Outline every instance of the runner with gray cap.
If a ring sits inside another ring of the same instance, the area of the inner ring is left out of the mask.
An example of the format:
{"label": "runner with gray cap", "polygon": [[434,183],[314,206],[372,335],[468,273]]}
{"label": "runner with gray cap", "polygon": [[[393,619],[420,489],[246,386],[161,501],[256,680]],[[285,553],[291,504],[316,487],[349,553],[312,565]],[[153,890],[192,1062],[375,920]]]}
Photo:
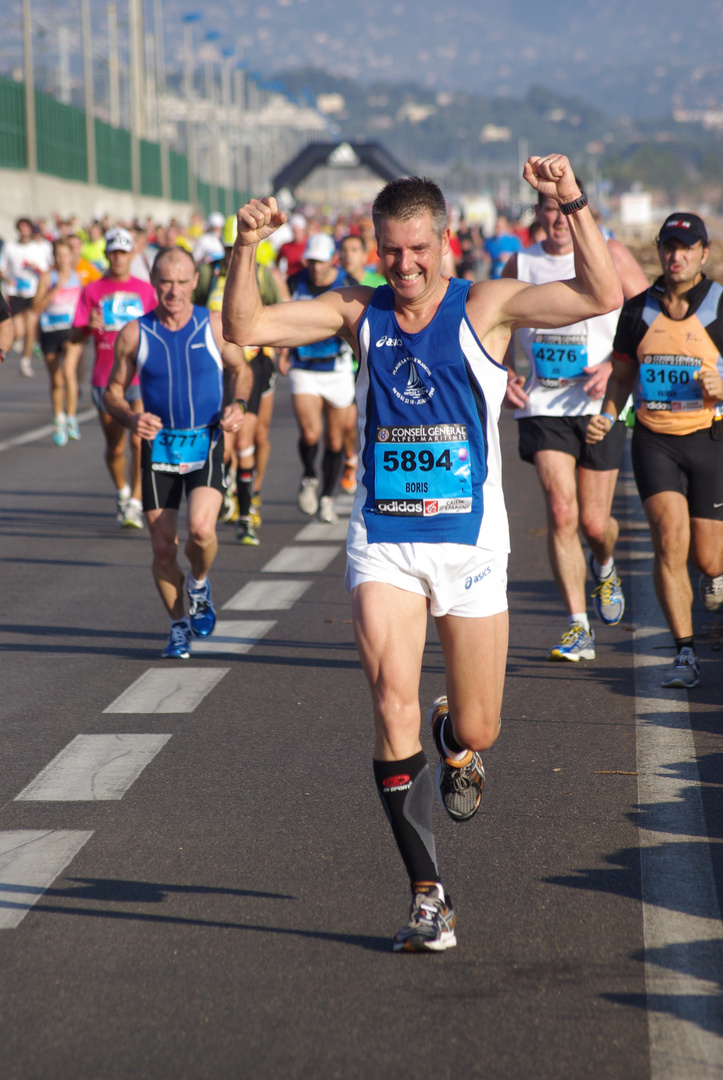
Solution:
{"label": "runner with gray cap", "polygon": [[[348,343],[339,335],[290,350],[288,360],[279,359],[279,371],[289,376],[293,405],[301,435],[298,448],[304,470],[298,496],[298,504],[303,513],[314,515],[318,508],[320,520],[331,524],[335,522],[334,493],[342,465],[343,440],[349,408],[354,403],[355,391],[352,351]],[[320,233],[310,236],[304,251],[305,269],[288,281],[292,300],[310,300],[332,289],[357,285],[356,281],[335,265],[335,245],[331,236]],[[325,438],[321,488],[316,474],[315,461],[322,432]]]}

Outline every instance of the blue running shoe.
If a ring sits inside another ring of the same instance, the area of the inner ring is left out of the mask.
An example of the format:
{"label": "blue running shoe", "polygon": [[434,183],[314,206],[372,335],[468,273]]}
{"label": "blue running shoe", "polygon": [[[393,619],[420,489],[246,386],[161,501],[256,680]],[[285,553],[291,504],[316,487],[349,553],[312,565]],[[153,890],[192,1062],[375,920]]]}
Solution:
{"label": "blue running shoe", "polygon": [[573,623],[563,635],[559,644],[552,649],[548,656],[548,660],[553,661],[567,660],[577,662],[581,659],[594,660],[596,655],[595,650],[595,640],[593,631],[587,632],[581,624]]}
{"label": "blue running shoe", "polygon": [[608,578],[601,578],[596,575],[593,566],[593,552],[588,552],[587,560],[590,572],[595,582],[595,588],[591,594],[595,614],[605,625],[617,625],[622,619],[625,609],[625,601],[620,581],[615,566]]}
{"label": "blue running shoe", "polygon": [[210,583],[207,579],[202,588],[197,590],[192,590],[188,587],[190,629],[193,637],[208,637],[213,631],[216,624],[216,612],[211,597]]}
{"label": "blue running shoe", "polygon": [[168,643],[161,654],[161,658],[175,658],[186,659],[190,657],[189,642],[191,631],[188,621],[185,619],[180,621],[172,622]]}

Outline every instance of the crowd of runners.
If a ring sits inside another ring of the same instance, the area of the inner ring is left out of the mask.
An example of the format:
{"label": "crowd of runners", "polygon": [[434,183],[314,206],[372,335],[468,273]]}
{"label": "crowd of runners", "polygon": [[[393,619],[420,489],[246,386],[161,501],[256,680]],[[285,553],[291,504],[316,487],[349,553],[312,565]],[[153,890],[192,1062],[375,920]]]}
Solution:
{"label": "crowd of runners", "polygon": [[[654,555],[653,583],[675,646],[675,659],[662,675],[662,687],[693,689],[701,677],[693,634],[691,564],[707,612],[723,605],[723,288],[704,274],[711,245],[705,223],[694,213],[671,214],[656,238],[661,274],[650,283],[628,248],[600,229],[566,157],[530,158],[524,173],[536,200],[534,219],[522,229],[501,212],[490,237],[451,210],[433,182],[409,177],[385,185],[368,215],[285,214],[272,199],[253,199],[235,215],[193,219],[188,228],[135,222],[21,221],[0,254],[4,300],[0,309],[0,357],[16,342],[22,375],[33,377],[35,357],[46,364],[57,447],[80,438],[77,414],[84,362],[90,367],[90,392],[101,426],[119,526],[150,531],[153,579],[171,623],[163,658],[188,659],[194,638],[213,634],[216,620],[209,575],[217,548],[217,522],[233,522],[239,545],[258,545],[277,375],[287,376],[298,430],[298,509],[333,525],[337,488],[356,494],[347,539],[347,573],[356,643],[369,686],[375,725],[374,778],[413,890],[410,919],[394,938],[395,950],[440,951],[455,944],[455,911],[438,869],[431,810],[434,789],[420,741],[419,683],[428,612],[434,617],[445,659],[447,684],[428,712],[439,760],[434,781],[439,801],[452,820],[469,820],[479,808],[485,779],[481,755],[498,737],[507,652],[507,558],[510,540],[504,502],[498,424],[502,406],[516,410],[520,457],[535,468],[546,504],[549,561],[569,621],[547,656],[552,662],[594,661],[596,653],[587,600],[598,620],[615,627],[623,618],[626,596],[614,561],[618,527],[611,508],[629,427],[634,475],[649,523]],[[186,493],[188,576],[178,563],[178,513]]]}

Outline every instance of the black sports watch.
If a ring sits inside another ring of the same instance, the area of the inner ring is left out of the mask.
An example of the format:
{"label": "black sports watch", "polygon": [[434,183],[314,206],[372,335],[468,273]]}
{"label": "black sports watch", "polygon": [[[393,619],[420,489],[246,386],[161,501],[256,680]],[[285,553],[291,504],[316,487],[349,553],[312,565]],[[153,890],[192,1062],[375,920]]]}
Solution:
{"label": "black sports watch", "polygon": [[246,400],[241,398],[234,398],[235,402],[241,409],[245,415],[248,411],[248,404]]}
{"label": "black sports watch", "polygon": [[588,205],[588,196],[583,192],[578,198],[571,202],[558,204],[560,212],[567,216],[576,212]]}

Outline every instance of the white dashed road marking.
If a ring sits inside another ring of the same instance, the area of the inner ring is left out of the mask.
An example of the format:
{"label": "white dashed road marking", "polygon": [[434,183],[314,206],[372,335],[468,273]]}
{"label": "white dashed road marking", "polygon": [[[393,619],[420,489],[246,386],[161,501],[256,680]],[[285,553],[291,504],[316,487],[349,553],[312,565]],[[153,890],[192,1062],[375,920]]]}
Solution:
{"label": "white dashed road marking", "polygon": [[0,832],[0,929],[15,929],[27,913],[93,835],[93,831],[53,831],[18,830]]}
{"label": "white dashed road marking", "polygon": [[223,606],[223,610],[244,611],[256,611],[289,610],[298,599],[304,594],[311,584],[311,580],[270,580],[266,579],[249,582],[227,602]]}
{"label": "white dashed road marking", "polygon": [[312,522],[305,526],[295,537],[295,542],[307,542],[342,541],[346,540],[348,528],[348,522],[344,520],[340,520],[335,524],[329,524],[321,522]]}
{"label": "white dashed road marking", "polygon": [[243,654],[248,653],[261,638],[265,636],[276,623],[275,620],[246,620],[242,621],[218,620],[214,634],[206,638],[194,639],[191,648],[192,655],[201,654],[219,654],[223,653]]}
{"label": "white dashed road marking", "polygon": [[[2,442],[0,442],[0,452],[22,445],[52,436],[53,432],[53,425],[44,425],[44,426]],[[96,417],[97,415],[96,410],[92,409],[79,413],[77,417],[78,423],[83,423]]]}
{"label": "white dashed road marking", "polygon": [[171,737],[170,735],[134,734],[89,734],[76,736],[38,775],[17,797],[15,801],[99,801],[120,799],[145,768]]}
{"label": "white dashed road marking", "polygon": [[208,668],[178,667],[169,665],[165,668],[152,668],[147,671],[105,709],[103,713],[192,713],[203,699],[227,674],[229,668]]}
{"label": "white dashed road marking", "polygon": [[325,570],[342,549],[338,547],[325,547],[306,545],[300,548],[290,547],[283,547],[262,569],[263,573],[282,573],[319,572]]}

